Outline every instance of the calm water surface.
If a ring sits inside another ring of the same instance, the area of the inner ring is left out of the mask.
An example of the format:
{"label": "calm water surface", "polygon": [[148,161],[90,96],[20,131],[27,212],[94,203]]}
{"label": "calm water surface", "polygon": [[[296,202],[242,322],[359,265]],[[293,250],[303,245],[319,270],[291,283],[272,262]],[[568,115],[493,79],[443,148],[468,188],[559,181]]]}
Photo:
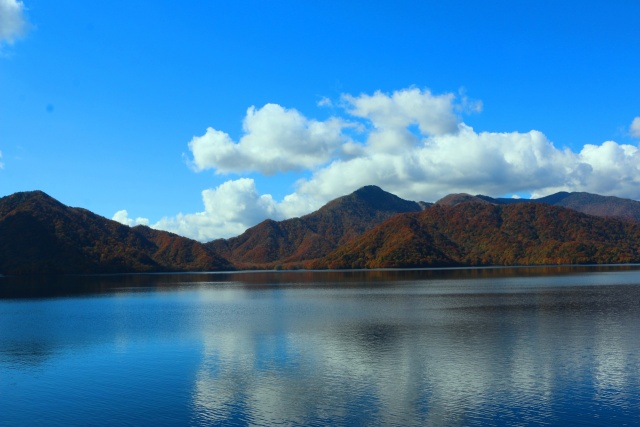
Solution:
{"label": "calm water surface", "polygon": [[21,279],[0,277],[0,426],[45,425],[419,425],[640,425],[640,267],[546,268],[391,271],[139,275]]}

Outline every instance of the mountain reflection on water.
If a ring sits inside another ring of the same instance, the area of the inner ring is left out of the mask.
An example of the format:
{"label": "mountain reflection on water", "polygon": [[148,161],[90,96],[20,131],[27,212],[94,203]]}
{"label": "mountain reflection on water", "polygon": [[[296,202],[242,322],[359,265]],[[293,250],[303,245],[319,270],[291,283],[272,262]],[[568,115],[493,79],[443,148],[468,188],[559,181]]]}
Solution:
{"label": "mountain reflection on water", "polygon": [[0,303],[0,398],[8,409],[0,412],[0,425],[20,425],[35,418],[50,424],[107,424],[286,425],[560,425],[577,424],[634,425],[640,417],[640,272],[637,267],[555,268],[344,272],[246,273],[115,276],[58,278],[60,287],[37,297],[17,290],[17,283],[4,283]]}
{"label": "mountain reflection on water", "polygon": [[622,265],[503,267],[472,268],[414,269],[360,270],[327,270],[271,271],[242,271],[238,272],[130,274],[36,276],[0,276],[0,299],[32,298],[51,298],[77,295],[100,294],[128,291],[166,290],[173,291],[179,286],[196,285],[222,285],[232,283],[238,286],[247,286],[253,289],[261,287],[270,288],[277,286],[318,287],[378,285],[408,281],[498,279],[513,277],[572,276],[583,273],[599,273],[640,270],[640,265]]}

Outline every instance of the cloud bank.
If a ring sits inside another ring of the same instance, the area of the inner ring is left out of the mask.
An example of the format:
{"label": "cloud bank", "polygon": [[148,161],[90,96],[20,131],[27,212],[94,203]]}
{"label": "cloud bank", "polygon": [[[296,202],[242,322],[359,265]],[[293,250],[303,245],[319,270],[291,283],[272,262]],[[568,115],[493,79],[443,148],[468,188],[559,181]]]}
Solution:
{"label": "cloud bank", "polygon": [[640,138],[640,117],[635,117],[632,122],[630,126],[630,133],[633,137],[638,138]]}
{"label": "cloud bank", "polygon": [[26,30],[26,20],[24,16],[25,10],[24,4],[20,1],[16,0],[0,0],[0,43],[5,42],[11,44],[18,38],[23,35]]}
{"label": "cloud bank", "polygon": [[[249,108],[243,123],[243,136],[236,142],[225,132],[210,127],[203,136],[194,137],[188,145],[193,156],[192,167],[198,171],[212,169],[216,174],[251,173],[270,175],[297,170],[308,170],[308,177],[294,183],[295,191],[278,201],[268,194],[259,194],[254,179],[244,178],[228,181],[216,188],[202,191],[204,211],[162,219],[153,226],[203,241],[236,235],[267,218],[279,220],[309,213],[333,198],[347,194],[364,185],[374,184],[403,198],[413,200],[434,201],[450,193],[463,192],[496,196],[523,193],[537,197],[560,191],[583,191],[640,199],[640,150],[636,146],[607,141],[599,145],[585,144],[579,152],[555,146],[541,131],[517,132],[478,132],[463,122],[460,115],[481,110],[482,104],[452,93],[436,95],[427,90],[412,87],[388,94],[380,92],[355,96],[346,94],[335,102],[323,98],[319,104],[336,108],[341,114],[323,121],[307,118],[296,110],[270,103],[259,109]],[[640,116],[630,126],[630,134],[640,138]]]}

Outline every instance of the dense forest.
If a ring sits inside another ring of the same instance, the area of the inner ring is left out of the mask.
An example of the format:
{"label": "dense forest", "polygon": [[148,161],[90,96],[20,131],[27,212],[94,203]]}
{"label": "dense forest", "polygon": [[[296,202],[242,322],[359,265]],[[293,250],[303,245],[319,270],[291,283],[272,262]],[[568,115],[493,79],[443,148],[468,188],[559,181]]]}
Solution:
{"label": "dense forest", "polygon": [[624,263],[640,262],[640,225],[619,219],[607,219],[588,215],[565,208],[537,203],[526,203],[506,205],[498,205],[468,201],[454,206],[436,205],[420,213],[399,215],[357,238],[321,259],[306,265],[311,268],[383,268],[455,266],[586,264]]}
{"label": "dense forest", "polygon": [[214,270],[228,270],[234,268],[229,262],[199,243],[173,234],[144,227],[132,228],[94,214],[85,209],[68,207],[40,191],[17,193],[0,199],[0,274],[101,273]]}
{"label": "dense forest", "polygon": [[640,202],[585,193],[561,193],[534,200],[501,199],[463,194],[449,195],[434,204],[404,200],[375,186],[366,186],[349,195],[335,199],[317,211],[302,217],[280,221],[266,220],[234,238],[202,243],[167,232],[140,226],[131,228],[83,209],[66,206],[40,191],[17,193],[0,199],[0,274],[35,274],[212,271],[243,269],[323,269],[514,265],[640,263]]}

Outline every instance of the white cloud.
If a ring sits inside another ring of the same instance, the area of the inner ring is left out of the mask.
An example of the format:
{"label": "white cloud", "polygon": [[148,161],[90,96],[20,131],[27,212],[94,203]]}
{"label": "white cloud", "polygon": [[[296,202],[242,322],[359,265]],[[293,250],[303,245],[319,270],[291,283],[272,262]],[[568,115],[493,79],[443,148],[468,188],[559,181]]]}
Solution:
{"label": "white cloud", "polygon": [[631,145],[619,144],[613,141],[607,141],[599,145],[586,144],[577,156],[577,163],[574,167],[573,173],[563,189],[570,191],[586,191],[606,195],[612,195],[634,199],[640,199],[640,150],[636,147]]}
{"label": "white cloud", "polygon": [[257,224],[266,219],[280,220],[306,214],[320,206],[325,200],[296,194],[286,196],[282,202],[278,203],[268,194],[259,195],[253,179],[242,178],[235,180],[229,180],[214,189],[205,189],[201,194],[204,208],[202,212],[187,214],[180,213],[172,217],[165,217],[152,225],[147,218],[130,219],[126,210],[120,210],[113,215],[113,220],[128,226],[147,225],[153,228],[171,232],[204,242],[220,238],[226,238],[239,235],[248,228]]}
{"label": "white cloud", "polygon": [[0,42],[13,43],[15,39],[23,35],[26,29],[26,21],[24,15],[25,9],[24,5],[21,1],[13,0],[0,0]]}
{"label": "white cloud", "polygon": [[[164,218],[153,226],[203,241],[238,235],[266,218],[280,220],[310,213],[332,199],[349,193],[365,185],[373,184],[408,200],[434,201],[448,194],[461,192],[499,196],[507,194],[528,194],[537,197],[560,191],[582,191],[640,199],[640,150],[635,146],[608,141],[598,145],[586,144],[578,152],[558,148],[540,131],[502,133],[498,132],[478,132],[461,121],[457,113],[480,111],[482,103],[469,101],[463,93],[457,97],[451,94],[433,95],[430,91],[409,88],[388,94],[377,92],[372,95],[342,95],[343,117],[321,122],[306,118],[297,111],[270,104],[259,110],[250,108],[244,121],[245,135],[236,143],[226,133],[210,128],[204,136],[195,138],[189,143],[197,171],[214,167],[216,174],[249,171],[269,174],[303,168],[310,171],[308,177],[295,183],[295,191],[278,201],[268,194],[260,195],[253,179],[244,178],[228,181],[216,188],[202,191],[204,211]],[[640,125],[640,118],[636,118],[631,126],[632,134]]]}
{"label": "white cloud", "polygon": [[273,199],[270,195],[259,195],[256,189],[254,180],[246,178],[226,182],[214,189],[207,189],[202,192],[202,198],[204,205],[204,211],[192,214],[178,214],[177,216],[164,218],[151,227],[165,230],[202,241],[206,241],[224,237],[230,237],[240,234],[245,230],[267,218],[282,219],[278,204]]}
{"label": "white cloud", "polygon": [[149,220],[145,218],[139,217],[134,220],[128,217],[128,213],[127,210],[121,210],[116,212],[112,218],[112,220],[131,227],[137,225],[149,225]]}
{"label": "white cloud", "polygon": [[420,90],[415,87],[397,91],[390,95],[385,94],[379,91],[370,96],[365,94],[355,97],[348,95],[343,95],[343,99],[346,103],[348,113],[354,116],[364,118],[370,121],[377,132],[391,131],[396,132],[403,132],[411,125],[417,125],[422,133],[426,135],[432,134],[437,135],[455,132],[459,120],[454,111],[454,104],[455,96],[451,94],[433,96],[429,90]]}
{"label": "white cloud", "polygon": [[640,116],[634,118],[630,126],[630,132],[632,136],[636,138],[640,138]]}
{"label": "white cloud", "polygon": [[4,169],[4,163],[1,161],[2,157],[2,153],[0,150],[0,169]]}
{"label": "white cloud", "polygon": [[323,97],[317,102],[317,106],[322,107],[333,107],[333,102],[327,97]]}
{"label": "white cloud", "polygon": [[268,104],[260,109],[253,107],[248,109],[243,125],[244,134],[238,143],[234,142],[228,134],[211,128],[202,136],[193,138],[189,144],[196,170],[215,169],[216,173],[247,172],[255,171],[268,175],[272,175],[279,172],[296,171],[317,167],[330,160],[345,141],[342,131],[346,124],[342,120],[335,118],[324,121],[309,120],[294,109],[287,109],[275,104]]}

